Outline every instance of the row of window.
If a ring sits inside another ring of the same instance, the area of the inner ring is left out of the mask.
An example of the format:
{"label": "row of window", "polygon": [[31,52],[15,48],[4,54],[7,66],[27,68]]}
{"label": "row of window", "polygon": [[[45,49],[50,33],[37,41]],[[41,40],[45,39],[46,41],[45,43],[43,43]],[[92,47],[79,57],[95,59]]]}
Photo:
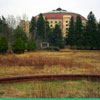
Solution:
{"label": "row of window", "polygon": [[[55,21],[55,23],[61,23],[61,21]],[[49,23],[53,23],[53,21],[49,21]]]}
{"label": "row of window", "polygon": [[[53,27],[53,25],[50,25],[50,27]],[[67,27],[70,25],[66,24]]]}
{"label": "row of window", "polygon": [[[47,21],[50,23],[61,23],[63,21],[54,21],[56,22],[52,21]],[[66,23],[69,23],[69,21],[66,21]]]}
{"label": "row of window", "polygon": [[[55,23],[61,23],[61,21],[55,21]],[[49,21],[49,23],[53,23],[53,21]],[[66,21],[67,24],[69,21]]]}

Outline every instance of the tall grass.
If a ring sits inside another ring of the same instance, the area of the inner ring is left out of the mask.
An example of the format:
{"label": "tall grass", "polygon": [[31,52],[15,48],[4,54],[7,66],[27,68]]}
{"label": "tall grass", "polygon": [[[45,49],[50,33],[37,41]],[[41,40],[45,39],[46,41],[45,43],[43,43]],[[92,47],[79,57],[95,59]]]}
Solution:
{"label": "tall grass", "polygon": [[72,52],[34,52],[28,53],[17,55],[16,54],[10,55],[0,55],[0,77],[11,77],[15,76],[30,75],[40,75],[61,74],[100,74],[100,63],[99,59],[100,57],[99,52],[86,52],[88,51],[82,52],[84,51],[80,52],[74,53],[74,51],[70,51]]}
{"label": "tall grass", "polygon": [[61,65],[65,67],[79,66],[78,65],[80,66],[81,64],[76,62],[72,59],[68,59],[62,58],[58,57],[60,58],[56,57],[50,57],[40,56],[36,56],[22,57],[18,57],[14,55],[10,55],[10,56],[5,57],[7,56],[4,57],[0,56],[0,66],[35,66],[42,67],[46,65],[51,66],[57,65]]}

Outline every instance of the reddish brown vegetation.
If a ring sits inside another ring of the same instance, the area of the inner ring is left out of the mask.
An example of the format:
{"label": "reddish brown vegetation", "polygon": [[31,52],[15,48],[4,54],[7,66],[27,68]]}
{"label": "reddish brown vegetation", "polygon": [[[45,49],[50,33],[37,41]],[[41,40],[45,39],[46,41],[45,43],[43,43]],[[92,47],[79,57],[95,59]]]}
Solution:
{"label": "reddish brown vegetation", "polygon": [[70,67],[74,65],[78,65],[80,64],[75,62],[71,59],[63,59],[65,58],[61,59],[63,58],[54,57],[50,57],[36,56],[22,57],[18,57],[14,55],[13,56],[9,56],[5,57],[2,58],[1,56],[0,61],[0,66],[42,66],[46,65],[51,66],[56,65],[69,66]]}

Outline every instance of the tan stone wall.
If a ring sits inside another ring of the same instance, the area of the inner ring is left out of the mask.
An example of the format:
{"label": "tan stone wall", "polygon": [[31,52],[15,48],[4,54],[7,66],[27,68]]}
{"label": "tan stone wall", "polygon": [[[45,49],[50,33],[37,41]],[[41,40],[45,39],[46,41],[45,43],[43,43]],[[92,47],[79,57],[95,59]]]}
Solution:
{"label": "tan stone wall", "polygon": [[21,20],[19,26],[21,28],[25,31],[25,20]]}
{"label": "tan stone wall", "polygon": [[29,25],[30,25],[29,21],[26,21],[25,30],[27,37],[31,36],[29,34]]}
{"label": "tan stone wall", "polygon": [[21,20],[19,26],[21,28],[25,31],[28,38],[30,37],[29,32],[29,23],[30,25],[29,21]]}
{"label": "tan stone wall", "polygon": [[64,15],[62,20],[60,19],[49,19],[47,20],[49,23],[50,28],[54,28],[57,23],[60,27],[62,31],[63,37],[66,37],[66,32],[67,34],[66,27],[68,29],[69,28],[69,24],[71,17],[71,15]]}
{"label": "tan stone wall", "polygon": [[[47,20],[49,23],[50,28],[55,28],[55,26],[57,23],[60,27],[62,31],[63,37],[67,37],[66,36],[67,33],[66,28],[69,28],[69,24],[71,17],[71,15],[64,15],[62,20],[60,19],[49,19]],[[35,18],[38,19],[38,16]],[[45,17],[44,16],[44,18],[45,18]],[[67,21],[67,22],[66,23],[66,21]],[[67,25],[67,26],[66,27],[66,25]]]}
{"label": "tan stone wall", "polygon": [[66,37],[67,33],[67,29],[69,28],[70,18],[71,20],[71,15],[64,15],[63,18],[63,30],[62,28],[63,33],[63,37]]}

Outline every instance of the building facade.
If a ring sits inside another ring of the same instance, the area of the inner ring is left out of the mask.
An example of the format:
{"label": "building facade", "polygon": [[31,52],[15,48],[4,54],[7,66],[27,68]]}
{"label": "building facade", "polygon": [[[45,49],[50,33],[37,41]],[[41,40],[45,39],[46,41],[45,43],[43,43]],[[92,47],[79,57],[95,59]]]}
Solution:
{"label": "building facade", "polygon": [[[68,31],[69,25],[71,17],[73,16],[75,22],[77,18],[77,15],[80,15],[82,20],[83,25],[87,24],[86,23],[86,18],[79,14],[71,12],[69,12],[60,8],[56,8],[58,9],[45,13],[43,13],[44,20],[45,18],[49,23],[50,28],[54,28],[57,23],[60,27],[62,31],[63,37],[66,37],[68,34],[67,35]],[[26,33],[29,38],[29,21],[26,21],[26,22],[23,20],[21,20],[20,25],[21,29],[22,27],[23,29]],[[38,17],[39,16],[36,16],[36,20]]]}
{"label": "building facade", "polygon": [[71,17],[73,16],[75,22],[77,18],[77,15],[80,15],[82,20],[83,25],[87,24],[86,23],[86,18],[79,14],[71,12],[69,12],[60,8],[56,8],[58,9],[45,13],[43,13],[44,18],[49,22],[49,24],[50,28],[54,28],[57,23],[60,27],[62,31],[63,35],[63,37],[66,37],[68,32],[69,25]]}
{"label": "building facade", "polygon": [[19,26],[19,27],[23,29],[27,36],[28,37],[30,37],[29,30],[30,22],[29,21],[21,20]]}

